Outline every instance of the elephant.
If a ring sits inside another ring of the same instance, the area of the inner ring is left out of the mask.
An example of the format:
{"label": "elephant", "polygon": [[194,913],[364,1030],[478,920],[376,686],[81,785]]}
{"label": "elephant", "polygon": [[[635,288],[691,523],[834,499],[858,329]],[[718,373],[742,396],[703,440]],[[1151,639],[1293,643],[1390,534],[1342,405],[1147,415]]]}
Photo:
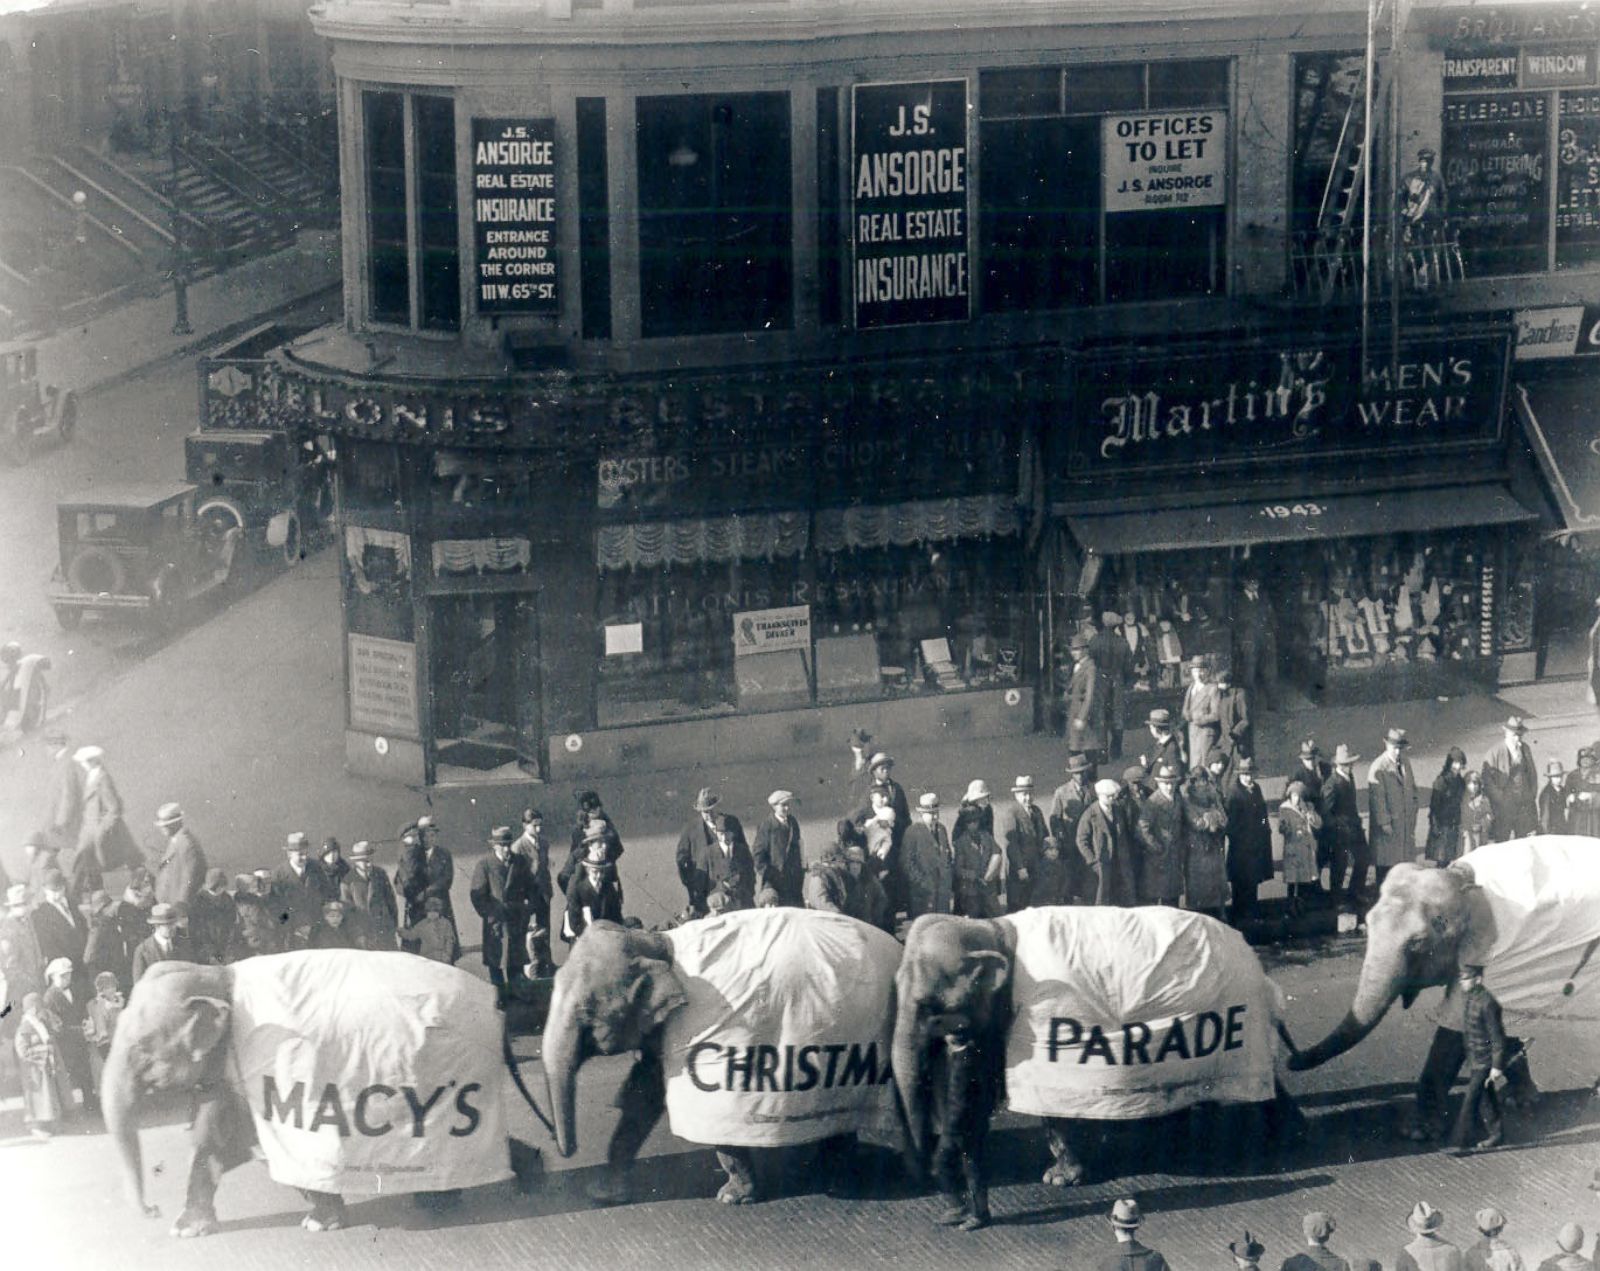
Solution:
{"label": "elephant", "polygon": [[171,961],[154,964],[136,984],[113,1036],[102,1075],[101,1096],[105,1126],[119,1153],[128,1195],[146,1217],[160,1216],[145,1198],[138,1117],[155,1095],[181,1093],[190,1096],[192,1158],[184,1208],[170,1230],[176,1237],[200,1237],[218,1230],[214,1195],[224,1173],[250,1160],[259,1142],[275,1180],[296,1185],[312,1207],[300,1224],[308,1231],[334,1230],[346,1223],[345,1196],[397,1192],[451,1196],[461,1187],[499,1181],[533,1163],[537,1151],[506,1139],[498,1056],[510,1054],[491,988],[463,971],[396,952],[330,950],[268,955],[221,967]]}
{"label": "elephant", "polygon": [[787,908],[734,911],[693,921],[664,932],[648,932],[597,920],[579,938],[556,976],[542,1046],[558,1152],[569,1158],[577,1148],[576,1077],[589,1057],[637,1052],[616,1099],[622,1113],[608,1146],[606,1171],[589,1190],[597,1204],[618,1204],[631,1196],[633,1160],[664,1112],[677,1137],[712,1146],[726,1178],[716,1196],[725,1205],[759,1200],[752,1150],[821,1143],[824,1154],[836,1157],[857,1131],[875,1128],[900,1143],[889,1056],[893,979],[901,947],[891,936],[845,915]]}
{"label": "elephant", "polygon": [[[1600,997],[1600,964],[1590,958],[1600,939],[1600,842],[1574,836],[1537,836],[1475,849],[1447,866],[1398,864],[1386,876],[1377,902],[1366,916],[1367,950],[1348,1012],[1321,1041],[1290,1060],[1292,1070],[1315,1068],[1357,1045],[1375,1029],[1397,998],[1407,1010],[1428,987],[1453,987],[1463,965],[1484,966],[1484,981],[1511,1019],[1557,1014]],[[1450,991],[1418,1089],[1418,1120],[1404,1132],[1411,1138],[1432,1137],[1442,1124],[1445,1096],[1463,1061],[1460,1029],[1448,1027],[1455,995]],[[1539,1097],[1523,1054],[1508,1067],[1509,1096],[1529,1105]],[[1513,1053],[1524,1050],[1511,1038]]]}
{"label": "elephant", "polygon": [[[989,1219],[981,1177],[989,1116],[1004,1092],[1011,1110],[1042,1116],[1052,1159],[1042,1181],[1060,1188],[1081,1183],[1086,1173],[1072,1143],[1075,1120],[1123,1120],[1159,1115],[1201,1102],[1253,1104],[1295,1126],[1300,1116],[1276,1080],[1273,1061],[1279,1036],[1293,1049],[1279,1019],[1279,996],[1241,936],[1212,918],[1175,909],[1061,906],[1031,909],[993,920],[924,914],[910,927],[896,983],[897,1010],[891,1054],[914,1162],[921,1168],[937,1138],[933,1164],[949,1206],[939,1220],[972,1230]],[[953,1095],[972,1087],[972,1070],[991,1075],[989,1107],[964,1107]],[[1171,1064],[1171,1085],[1149,1082],[1150,1066]]]}

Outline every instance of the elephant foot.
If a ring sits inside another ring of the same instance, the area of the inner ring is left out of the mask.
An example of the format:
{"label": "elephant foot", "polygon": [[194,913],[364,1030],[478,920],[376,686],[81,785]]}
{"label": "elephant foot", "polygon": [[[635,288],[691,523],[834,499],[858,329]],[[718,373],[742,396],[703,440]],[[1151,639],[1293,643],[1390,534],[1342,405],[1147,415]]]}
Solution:
{"label": "elephant foot", "polygon": [[990,1225],[991,1219],[988,1214],[973,1214],[965,1217],[959,1224],[959,1229],[968,1232],[980,1230]]}
{"label": "elephant foot", "polygon": [[627,1203],[631,1198],[631,1184],[626,1172],[609,1169],[588,1186],[586,1193],[590,1201],[597,1206],[607,1207]]}
{"label": "elephant foot", "polygon": [[1043,1183],[1050,1186],[1064,1188],[1078,1185],[1084,1180],[1085,1170],[1080,1162],[1062,1162],[1058,1161],[1046,1170],[1042,1178]]}
{"label": "elephant foot", "polygon": [[719,1190],[716,1198],[718,1202],[727,1205],[740,1205],[753,1203],[756,1199],[753,1187],[749,1184],[730,1177]]}
{"label": "elephant foot", "polygon": [[342,1218],[331,1215],[320,1217],[314,1214],[308,1214],[301,1221],[301,1227],[308,1232],[322,1232],[340,1230],[344,1224]]}
{"label": "elephant foot", "polygon": [[172,1237],[181,1239],[198,1238],[213,1234],[218,1230],[219,1224],[214,1213],[187,1209],[174,1221],[169,1233]]}

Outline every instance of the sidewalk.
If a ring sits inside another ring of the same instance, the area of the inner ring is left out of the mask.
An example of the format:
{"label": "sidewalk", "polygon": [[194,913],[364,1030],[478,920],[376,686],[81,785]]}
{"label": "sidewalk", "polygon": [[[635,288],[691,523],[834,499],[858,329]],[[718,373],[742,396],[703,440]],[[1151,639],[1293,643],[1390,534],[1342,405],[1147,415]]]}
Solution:
{"label": "sidewalk", "polygon": [[173,335],[174,301],[170,286],[157,296],[141,298],[82,324],[38,340],[39,373],[43,380],[80,394],[105,386],[178,353],[211,345],[228,332],[341,283],[341,243],[337,231],[302,230],[292,246],[190,283],[187,299],[192,335]]}

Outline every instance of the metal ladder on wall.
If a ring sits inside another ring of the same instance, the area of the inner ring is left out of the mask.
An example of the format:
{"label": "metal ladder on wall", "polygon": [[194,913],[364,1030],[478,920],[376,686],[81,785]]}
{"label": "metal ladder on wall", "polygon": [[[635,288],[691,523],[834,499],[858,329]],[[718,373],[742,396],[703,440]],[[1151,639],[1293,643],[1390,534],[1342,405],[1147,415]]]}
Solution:
{"label": "metal ladder on wall", "polygon": [[[1365,175],[1364,155],[1367,130],[1365,123],[1366,73],[1364,66],[1353,88],[1343,118],[1318,213],[1310,260],[1313,289],[1324,304],[1331,302],[1340,291],[1359,287],[1359,254],[1353,250],[1360,230],[1360,217]],[[1373,95],[1374,113],[1380,118],[1386,107],[1391,69],[1386,58],[1378,63]]]}

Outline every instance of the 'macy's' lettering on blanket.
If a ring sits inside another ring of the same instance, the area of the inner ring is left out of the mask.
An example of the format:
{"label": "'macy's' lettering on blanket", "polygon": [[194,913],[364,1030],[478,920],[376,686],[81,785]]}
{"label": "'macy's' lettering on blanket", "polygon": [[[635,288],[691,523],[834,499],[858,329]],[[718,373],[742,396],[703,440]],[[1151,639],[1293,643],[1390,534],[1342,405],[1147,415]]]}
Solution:
{"label": "'macy's' lettering on blanket", "polygon": [[[1138,1021],[1127,1022],[1107,1033],[1099,1023],[1091,1025],[1086,1035],[1083,1023],[1074,1018],[1057,1016],[1050,1020],[1046,1054],[1050,1063],[1071,1061],[1069,1052],[1077,1048],[1076,1063],[1087,1064],[1093,1057],[1108,1065],[1159,1064],[1173,1057],[1184,1060],[1201,1059],[1220,1050],[1230,1051],[1244,1048],[1244,1018],[1247,1007],[1241,1004],[1228,1007],[1225,1016],[1213,1011],[1202,1012],[1193,1018],[1190,1032],[1181,1016],[1174,1019],[1157,1047],[1155,1033],[1149,1024]],[[1120,1031],[1120,1046],[1114,1040]]]}
{"label": "'macy's' lettering on blanket", "polygon": [[[454,1084],[436,1087],[425,1099],[413,1086],[393,1087],[378,1083],[359,1090],[347,1104],[345,1093],[334,1083],[327,1083],[314,1103],[307,1097],[306,1082],[298,1081],[285,1093],[280,1092],[273,1075],[264,1075],[260,1118],[266,1122],[277,1121],[314,1132],[331,1126],[341,1138],[350,1138],[353,1133],[376,1138],[397,1129],[395,1115],[398,1111],[402,1129],[408,1119],[412,1138],[426,1137],[428,1117]],[[448,1128],[449,1136],[459,1138],[471,1136],[477,1129],[483,1117],[468,1097],[482,1090],[481,1082],[468,1082],[456,1089],[452,1105],[460,1120]],[[391,1111],[382,1105],[403,1096],[404,1108]],[[312,1111],[307,1125],[306,1111]]]}
{"label": "'macy's' lettering on blanket", "polygon": [[774,1046],[770,1045],[725,1046],[712,1042],[700,1042],[689,1048],[684,1069],[698,1090],[705,1092],[803,1092],[818,1088],[825,1089],[889,1084],[893,1075],[887,1056],[880,1062],[878,1042]]}

